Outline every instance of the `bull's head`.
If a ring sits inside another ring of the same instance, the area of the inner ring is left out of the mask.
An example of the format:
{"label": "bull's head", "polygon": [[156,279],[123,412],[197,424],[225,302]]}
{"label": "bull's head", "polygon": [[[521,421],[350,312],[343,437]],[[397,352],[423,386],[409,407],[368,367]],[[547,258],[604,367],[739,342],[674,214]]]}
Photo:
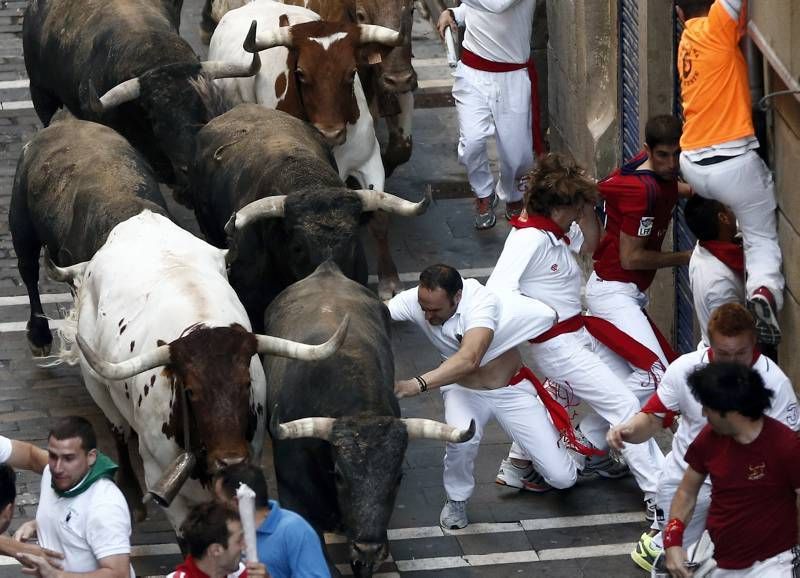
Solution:
{"label": "bull's head", "polygon": [[236,231],[257,220],[271,218],[283,218],[287,244],[283,249],[289,253],[287,260],[296,279],[301,279],[313,272],[316,267],[331,258],[348,277],[355,278],[358,258],[362,259],[358,228],[360,213],[380,210],[405,216],[421,215],[426,209],[430,201],[430,195],[426,195],[421,201],[414,203],[384,192],[371,190],[361,190],[351,191],[340,189],[332,191],[324,190],[311,194],[267,197],[253,202],[236,212],[227,223],[225,229],[228,236],[228,261],[232,262],[237,257]]}
{"label": "bull's head", "polygon": [[[274,355],[303,360],[317,360],[326,358],[338,350],[346,335],[349,318],[345,318],[331,338],[321,345],[309,345],[264,335],[253,334],[237,323],[227,327],[210,327],[198,325],[189,328],[176,340],[130,359],[114,363],[101,359],[79,334],[76,339],[84,357],[93,370],[106,380],[122,381],[163,365],[172,382],[171,411],[170,423],[164,425],[163,431],[187,451],[203,457],[198,473],[205,478],[224,467],[250,459],[249,445],[255,433],[258,412],[263,412],[263,400],[254,399],[251,386],[250,368],[255,354]],[[144,387],[144,392],[157,385],[154,375]]]}
{"label": "bull's head", "polygon": [[369,24],[376,25],[399,31],[401,38],[401,44],[395,47],[384,56],[380,64],[376,65],[380,73],[379,77],[382,89],[391,93],[402,93],[417,89],[417,75],[412,65],[411,33],[413,22],[414,0],[356,0],[356,19],[359,24]]}
{"label": "bull's head", "polygon": [[[99,97],[92,82],[88,82],[88,107],[99,117],[127,102],[135,102],[145,112],[154,136],[160,148],[169,159],[178,188],[177,196],[180,200],[185,201],[182,191],[188,184],[188,169],[197,132],[210,120],[227,109],[228,104],[213,82],[214,79],[250,76],[257,74],[261,64],[258,54],[254,53],[252,61],[246,64],[211,61],[204,62],[188,61],[163,65],[149,70],[137,77],[122,82]],[[245,48],[252,48],[256,35],[256,24],[254,20],[244,43]]]}
{"label": "bull's head", "polygon": [[434,420],[388,417],[311,417],[280,424],[276,411],[272,417],[271,434],[279,439],[317,438],[327,441],[332,445],[334,468],[333,475],[338,501],[349,543],[351,565],[356,576],[371,576],[388,554],[387,528],[402,475],[402,465],[409,438],[432,439],[456,443],[468,441],[475,433],[475,422],[471,422],[469,429],[462,430]]}
{"label": "bull's head", "polygon": [[345,141],[347,123],[354,124],[360,115],[354,89],[358,64],[373,59],[374,55],[388,53],[391,47],[398,46],[402,40],[399,32],[378,26],[314,21],[265,32],[256,38],[255,50],[264,50],[278,46],[284,46],[290,50],[289,62],[292,63],[296,90],[304,113],[310,123],[318,129],[332,146],[339,145]]}

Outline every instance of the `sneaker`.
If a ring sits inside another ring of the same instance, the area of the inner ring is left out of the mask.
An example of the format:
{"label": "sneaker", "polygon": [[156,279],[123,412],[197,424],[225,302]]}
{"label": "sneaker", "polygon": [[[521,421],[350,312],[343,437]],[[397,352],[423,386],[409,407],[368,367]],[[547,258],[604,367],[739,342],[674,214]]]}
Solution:
{"label": "sneaker", "polygon": [[758,342],[770,345],[777,345],[781,339],[781,332],[777,318],[777,309],[775,304],[774,297],[770,290],[762,286],[757,289],[747,302],[747,307],[755,317],[758,336]]}
{"label": "sneaker", "polygon": [[453,501],[448,498],[446,501],[440,514],[440,526],[445,529],[462,529],[469,524],[466,512],[466,501]]}
{"label": "sneaker", "polygon": [[475,228],[479,230],[491,229],[496,223],[496,217],[494,211],[498,203],[497,194],[493,193],[488,197],[476,199],[476,207]]}
{"label": "sneaker", "polygon": [[656,559],[661,552],[661,549],[653,543],[653,537],[647,533],[643,533],[630,555],[632,559],[639,567],[648,572],[651,572]]}
{"label": "sneaker", "polygon": [[523,480],[523,490],[539,493],[547,492],[553,488],[535,468],[531,468],[531,472]]}
{"label": "sneaker", "polygon": [[655,521],[658,515],[658,507],[656,502],[655,497],[646,497],[645,500],[646,511],[645,512],[645,519],[650,522]]}
{"label": "sneaker", "polygon": [[523,209],[523,200],[518,200],[520,201],[508,202],[506,203],[505,212],[505,218],[510,221],[513,218],[518,217],[521,213]]}
{"label": "sneaker", "polygon": [[531,463],[526,468],[520,468],[514,465],[512,461],[508,458],[504,458],[501,464],[496,477],[495,483],[509,487],[540,493],[553,489],[535,469]]}
{"label": "sneaker", "polygon": [[585,465],[579,475],[587,476],[595,474],[607,479],[617,479],[627,476],[630,472],[628,465],[620,458],[613,457],[609,451],[606,454],[601,456],[594,455],[586,457]]}
{"label": "sneaker", "polygon": [[524,487],[524,479],[533,471],[533,467],[531,463],[526,467],[522,468],[515,466],[510,458],[504,458],[501,463],[495,479],[495,484],[521,489]]}

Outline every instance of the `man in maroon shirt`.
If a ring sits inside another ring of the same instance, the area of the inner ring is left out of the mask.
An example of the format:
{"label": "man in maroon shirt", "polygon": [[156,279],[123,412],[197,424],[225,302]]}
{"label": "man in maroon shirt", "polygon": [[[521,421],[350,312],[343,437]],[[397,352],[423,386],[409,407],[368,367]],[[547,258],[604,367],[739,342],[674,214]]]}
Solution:
{"label": "man in maroon shirt", "polygon": [[[606,214],[605,233],[594,253],[594,270],[586,286],[586,301],[591,314],[606,319],[656,354],[665,366],[674,358],[671,348],[650,322],[643,309],[648,301],[645,292],[652,282],[657,269],[688,264],[691,252],[663,252],[662,245],[679,195],[691,195],[688,185],[677,182],[680,148],[679,143],[682,128],[679,119],[669,115],[661,115],[650,118],[645,127],[645,144],[642,152],[600,182],[598,186]],[[642,387],[653,387],[648,382],[649,376],[642,372]],[[633,366],[628,371],[638,371]]]}
{"label": "man in maroon shirt", "polygon": [[694,371],[687,379],[692,393],[702,405],[708,424],[689,447],[685,456],[688,466],[671,504],[670,517],[663,534],[668,570],[673,577],[688,577],[692,574],[682,542],[683,529],[693,510],[698,492],[707,476],[711,477],[711,502],[706,525],[715,547],[714,557],[718,566],[714,577],[792,577],[798,566],[798,501],[800,494],[800,441],[791,429],[764,414],[771,402],[772,392],[766,388],[760,375],[752,369],[738,364],[717,362]]}

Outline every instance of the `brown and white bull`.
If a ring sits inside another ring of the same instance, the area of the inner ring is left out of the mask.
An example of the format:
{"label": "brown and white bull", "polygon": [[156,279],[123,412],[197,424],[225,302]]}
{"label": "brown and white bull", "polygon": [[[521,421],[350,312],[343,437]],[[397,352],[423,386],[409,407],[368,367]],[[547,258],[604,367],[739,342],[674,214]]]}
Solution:
{"label": "brown and white bull", "polygon": [[[226,277],[225,253],[195,237],[162,216],[146,210],[116,226],[90,262],[62,269],[50,266],[57,279],[71,281],[77,286],[75,311],[64,332],[65,342],[74,344],[61,354],[68,362],[80,363],[85,385],[117,433],[119,454],[126,454],[125,438],[134,430],[138,435],[147,488],[159,488],[169,495],[180,489],[165,512],[176,531],[192,505],[207,500],[210,476],[219,469],[245,460],[260,460],[265,426],[266,382],[258,354],[283,356],[300,359],[320,359],[335,352],[346,334],[346,321],[326,344],[311,346],[252,333],[247,315]],[[140,502],[130,494],[142,495],[132,471],[126,471],[120,483],[133,506]]]}
{"label": "brown and white bull", "polygon": [[[252,57],[243,47],[240,39],[255,20],[259,25],[255,43],[262,63],[260,71],[252,78],[227,79],[218,81],[229,99],[257,103],[267,107],[283,111],[310,122],[323,134],[332,146],[340,177],[344,180],[348,177],[354,177],[363,189],[383,190],[385,178],[373,122],[357,73],[358,64],[386,53],[402,40],[399,33],[382,27],[320,21],[318,14],[301,7],[286,5],[270,0],[256,0],[228,13],[221,20],[210,42],[209,59],[224,58],[227,63],[248,63]],[[401,285],[389,250],[386,218],[384,214],[371,229],[377,242],[379,291],[383,298],[390,297]]]}

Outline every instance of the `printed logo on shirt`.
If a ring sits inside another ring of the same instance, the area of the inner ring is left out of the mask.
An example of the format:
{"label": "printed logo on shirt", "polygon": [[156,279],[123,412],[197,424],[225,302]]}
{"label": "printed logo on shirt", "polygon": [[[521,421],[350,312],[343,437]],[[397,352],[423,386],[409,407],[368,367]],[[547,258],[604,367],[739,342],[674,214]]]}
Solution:
{"label": "printed logo on shirt", "polygon": [[642,217],[640,221],[640,225],[638,231],[638,236],[643,237],[648,236],[652,233],[654,222],[654,217]]}
{"label": "printed logo on shirt", "polygon": [[787,424],[792,427],[797,425],[800,414],[798,410],[798,406],[796,403],[792,403],[787,407],[786,414]]}
{"label": "printed logo on shirt", "polygon": [[558,271],[558,264],[556,263],[550,267],[551,271],[556,272]]}
{"label": "printed logo on shirt", "polygon": [[765,470],[766,466],[765,462],[761,462],[763,463],[754,466],[752,465],[748,465],[749,472],[746,480],[755,481],[761,479],[765,476]]}

